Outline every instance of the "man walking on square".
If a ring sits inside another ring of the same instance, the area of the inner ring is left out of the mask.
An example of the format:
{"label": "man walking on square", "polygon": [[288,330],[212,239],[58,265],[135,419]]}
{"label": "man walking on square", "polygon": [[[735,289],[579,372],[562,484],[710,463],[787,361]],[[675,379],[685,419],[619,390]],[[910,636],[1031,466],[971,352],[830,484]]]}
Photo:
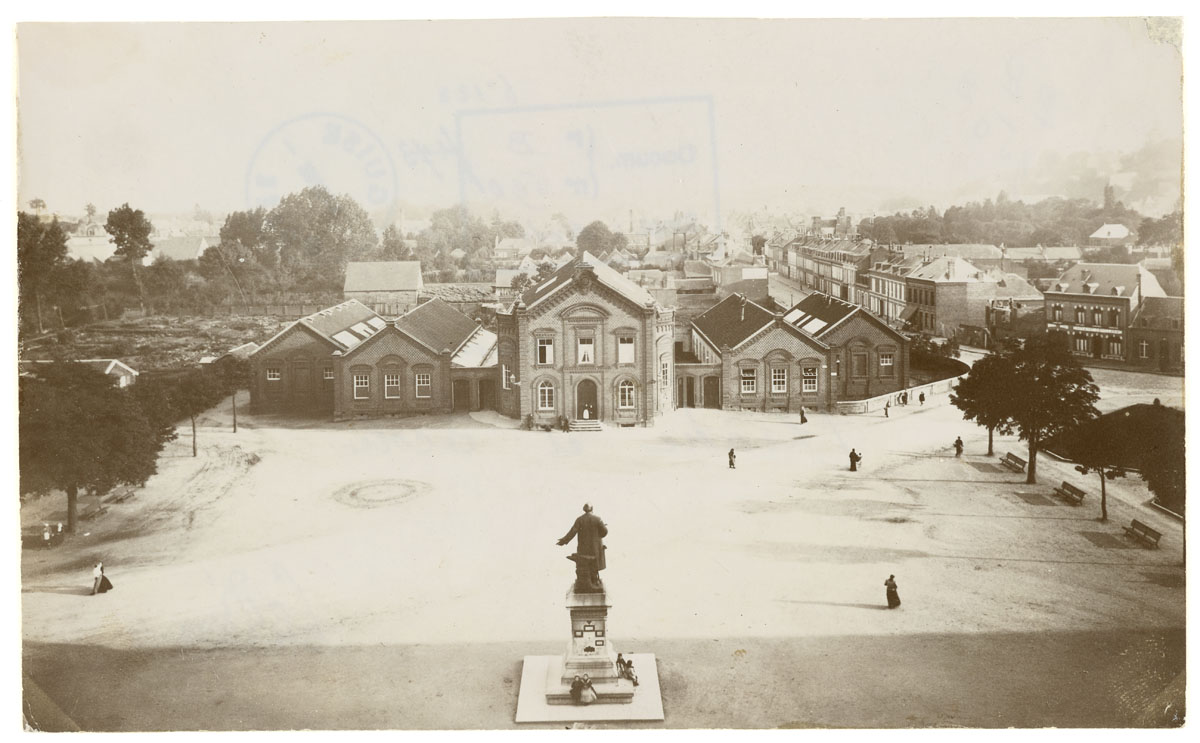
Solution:
{"label": "man walking on square", "polygon": [[957,437],[953,445],[955,452],[955,457],[960,457],[962,454],[964,449],[964,445],[961,437]]}
{"label": "man walking on square", "polygon": [[731,448],[728,453],[728,467],[731,469],[735,469],[735,463],[736,457],[735,452],[733,448]]}
{"label": "man walking on square", "polygon": [[857,466],[863,457],[852,448],[849,454],[850,468],[851,472],[857,471]]}

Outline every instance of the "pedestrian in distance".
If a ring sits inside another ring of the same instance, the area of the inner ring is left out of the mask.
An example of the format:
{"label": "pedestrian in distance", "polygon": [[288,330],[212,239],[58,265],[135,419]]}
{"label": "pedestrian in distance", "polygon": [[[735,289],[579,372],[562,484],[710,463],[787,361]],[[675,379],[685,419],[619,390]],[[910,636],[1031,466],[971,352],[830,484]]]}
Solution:
{"label": "pedestrian in distance", "polygon": [[800,420],[801,424],[805,424],[808,422],[803,405],[800,408]]}
{"label": "pedestrian in distance", "polygon": [[862,455],[856,452],[856,450],[852,448],[849,454],[850,470],[853,472],[858,470],[858,463],[862,460]]}
{"label": "pedestrian in distance", "polygon": [[885,418],[886,418],[890,417],[889,413],[891,404],[890,400],[888,400],[885,404],[884,412],[885,414]]}
{"label": "pedestrian in distance", "polygon": [[98,593],[104,593],[113,588],[112,584],[104,573],[103,562],[97,562],[93,570],[93,586],[91,591],[91,595],[95,595]]}
{"label": "pedestrian in distance", "polygon": [[733,448],[731,448],[728,453],[728,467],[731,469],[735,469],[735,463],[736,457],[735,452]]}
{"label": "pedestrian in distance", "polygon": [[964,445],[961,437],[957,437],[953,445],[955,452],[955,457],[960,457],[962,454],[964,449]]}
{"label": "pedestrian in distance", "polygon": [[922,407],[925,401],[925,395],[923,391],[919,395],[919,402]]}
{"label": "pedestrian in distance", "polygon": [[889,609],[897,608],[902,604],[898,595],[898,587],[894,579],[894,575],[890,575],[888,579],[884,583],[886,590],[886,596]]}

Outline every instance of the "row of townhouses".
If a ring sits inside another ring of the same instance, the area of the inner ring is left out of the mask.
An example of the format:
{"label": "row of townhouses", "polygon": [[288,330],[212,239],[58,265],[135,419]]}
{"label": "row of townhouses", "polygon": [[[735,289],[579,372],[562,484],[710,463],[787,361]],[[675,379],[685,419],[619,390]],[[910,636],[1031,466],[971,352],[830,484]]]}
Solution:
{"label": "row of townhouses", "polygon": [[[1024,336],[1044,329],[1064,333],[1074,354],[1093,362],[1107,363],[1178,374],[1183,368],[1183,297],[1168,297],[1155,275],[1142,264],[1109,264],[1082,262],[1080,248],[1007,249],[988,245],[924,245],[882,246],[850,235],[830,234],[767,242],[768,264],[776,272],[807,288],[865,308],[894,328],[948,338],[987,348],[1006,335]],[[1021,274],[1021,263],[1030,261],[1059,262],[1064,272],[1041,291]]]}

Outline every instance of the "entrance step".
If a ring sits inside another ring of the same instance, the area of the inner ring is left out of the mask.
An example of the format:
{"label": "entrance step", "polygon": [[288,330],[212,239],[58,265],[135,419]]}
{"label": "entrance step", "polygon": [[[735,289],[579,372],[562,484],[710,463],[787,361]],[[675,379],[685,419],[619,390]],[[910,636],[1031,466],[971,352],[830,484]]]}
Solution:
{"label": "entrance step", "polygon": [[573,432],[598,432],[604,430],[599,420],[573,420],[569,422],[569,429]]}

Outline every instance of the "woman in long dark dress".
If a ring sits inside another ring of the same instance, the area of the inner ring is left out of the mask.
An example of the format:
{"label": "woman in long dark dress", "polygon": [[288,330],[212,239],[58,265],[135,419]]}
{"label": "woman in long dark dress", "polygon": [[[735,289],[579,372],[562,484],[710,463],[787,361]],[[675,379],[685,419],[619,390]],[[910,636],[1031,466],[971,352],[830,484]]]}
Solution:
{"label": "woman in long dark dress", "polygon": [[104,593],[113,588],[113,584],[104,573],[104,568],[102,562],[100,565],[100,582],[96,593]]}
{"label": "woman in long dark dress", "polygon": [[886,595],[889,610],[899,607],[901,604],[898,594],[898,587],[894,579],[894,575],[890,575],[884,584],[886,588]]}

